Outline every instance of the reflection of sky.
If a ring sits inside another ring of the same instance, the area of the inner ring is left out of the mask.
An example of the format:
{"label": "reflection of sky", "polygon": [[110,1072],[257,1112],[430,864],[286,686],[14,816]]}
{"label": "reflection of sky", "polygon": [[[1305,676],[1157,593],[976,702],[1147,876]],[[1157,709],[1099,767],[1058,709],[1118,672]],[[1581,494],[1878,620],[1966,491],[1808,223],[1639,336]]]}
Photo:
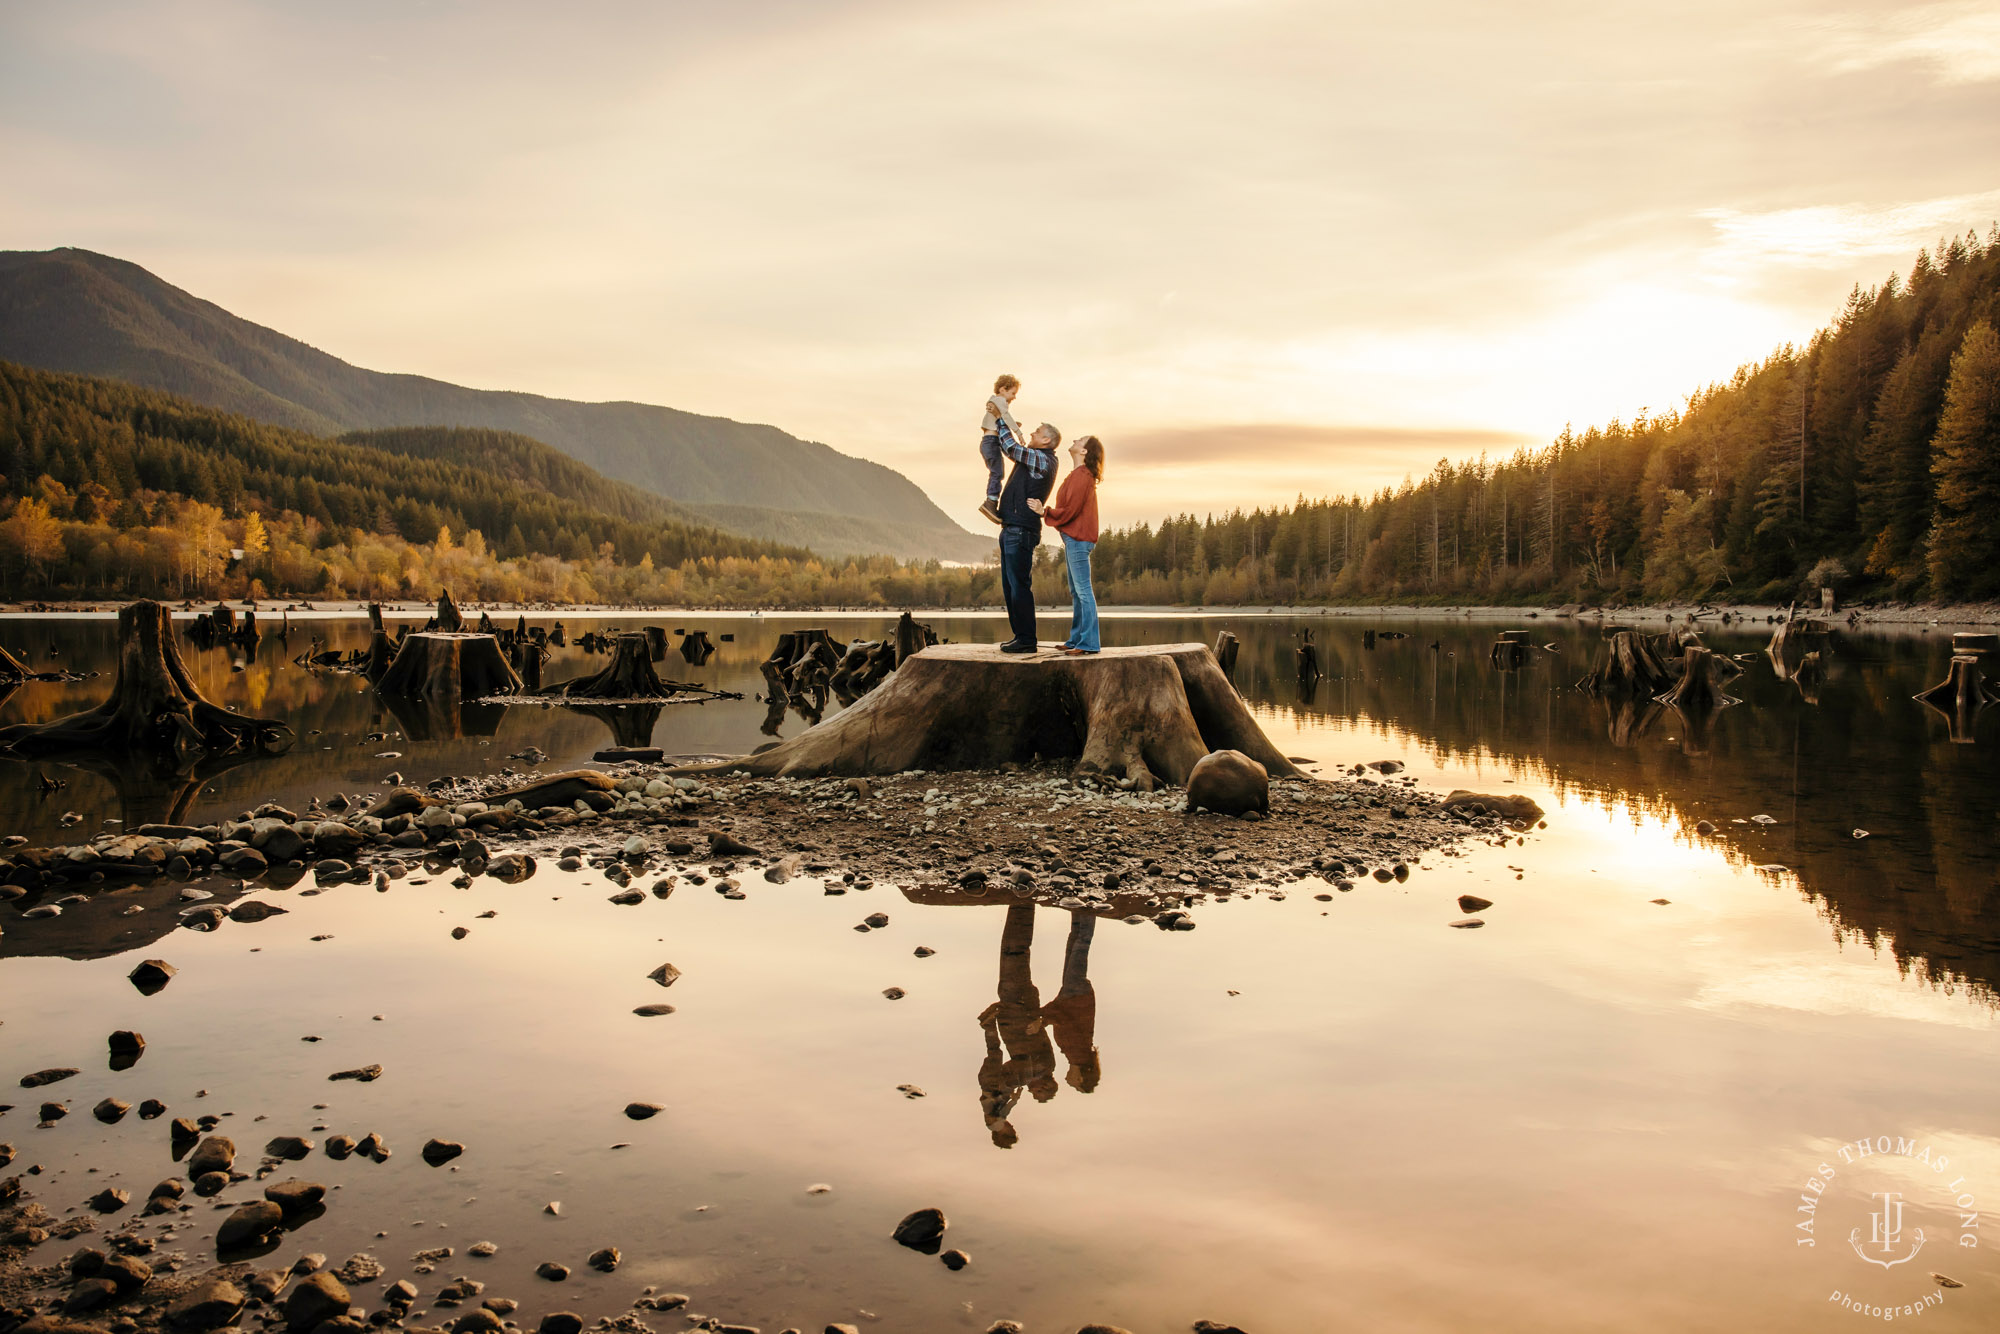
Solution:
{"label": "reflection of sky", "polygon": [[[163,1097],[176,1113],[234,1111],[239,1149],[312,1126],[386,1133],[398,1154],[387,1165],[310,1163],[338,1191],[328,1215],[285,1249],[372,1250],[396,1267],[419,1247],[492,1238],[504,1249],[488,1266],[457,1259],[427,1283],[468,1271],[528,1305],[618,1309],[646,1282],[697,1294],[695,1309],[774,1328],[879,1314],[888,1328],[979,1327],[1004,1315],[1052,1329],[1103,1318],[1140,1331],[1224,1318],[1252,1329],[1819,1330],[1829,1289],[1888,1297],[1939,1269],[1966,1283],[1926,1327],[1990,1328],[1998,1266],[1982,1250],[1933,1256],[1884,1276],[1830,1241],[1867,1222],[1866,1196],[1828,1199],[1828,1245],[1800,1253],[1790,1231],[1798,1184],[1835,1142],[1877,1132],[1929,1137],[1987,1182],[2000,1182],[1989,1008],[1900,974],[1892,957],[1832,939],[1812,902],[1654,812],[1557,793],[1546,774],[1482,759],[1440,759],[1412,731],[1267,713],[1278,748],[1332,766],[1396,756],[1424,786],[1527,792],[1549,809],[1549,828],[1520,843],[1425,856],[1408,883],[1203,906],[1192,934],[1100,922],[1091,957],[1103,1082],[1015,1107],[1016,1148],[995,1150],[979,1114],[980,1012],[995,999],[1000,910],[913,906],[887,886],[839,897],[750,877],[742,903],[690,885],[635,909],[604,903],[611,886],[547,870],[521,886],[432,884],[280,895],[291,915],[206,936],[177,931],[143,951],[183,970],[160,996],[140,998],[121,978],[133,962],[8,958],[0,976],[12,1066],[86,1065],[61,1092],[77,1111],[55,1131],[5,1131],[52,1170],[39,1187],[66,1206],[99,1188],[80,1168],[99,1165],[137,1195],[168,1170],[159,1123],[101,1127],[81,1113],[104,1093]],[[944,1207],[974,1267],[957,1276],[884,1240],[897,1217],[929,1203]],[[1068,915],[1039,912],[1033,962],[1041,1003],[1055,997]],[[134,1071],[101,1071],[103,1033],[140,1029],[151,1045]],[[415,1150],[434,1133],[468,1143],[455,1171],[424,1168]],[[1463,892],[1493,899],[1482,931],[1449,931]],[[578,1270],[557,1303],[529,1274],[545,1258]],[[627,1267],[605,1279],[577,1263],[602,1243],[622,1246]],[[323,1074],[375,1060],[389,1071],[374,1085],[325,1084]],[[685,974],[664,993],[644,976],[665,959]],[[668,1108],[644,1124],[618,1114],[635,1098]],[[631,1007],[663,998],[679,1013],[640,1020]],[[892,925],[864,935],[849,928],[878,909]]]}

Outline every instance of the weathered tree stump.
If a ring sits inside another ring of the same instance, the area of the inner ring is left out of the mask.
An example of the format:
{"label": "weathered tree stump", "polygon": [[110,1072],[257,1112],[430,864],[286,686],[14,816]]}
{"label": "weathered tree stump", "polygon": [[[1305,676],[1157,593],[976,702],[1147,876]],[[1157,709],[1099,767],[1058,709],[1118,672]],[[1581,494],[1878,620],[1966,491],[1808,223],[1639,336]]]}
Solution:
{"label": "weathered tree stump", "polygon": [[1673,684],[1673,674],[1656,653],[1647,639],[1635,631],[1621,629],[1613,633],[1589,673],[1576,683],[1579,688],[1596,695],[1654,698]]}
{"label": "weathered tree stump", "polygon": [[644,633],[621,634],[613,643],[613,660],[600,671],[591,675],[546,687],[541,693],[568,699],[646,699],[670,697],[680,689],[675,684],[662,681],[654,669],[648,638]]}
{"label": "weathered tree stump", "polygon": [[1500,631],[1490,650],[1489,656],[1491,665],[1502,670],[1514,670],[1525,664],[1532,647],[1528,631]]}
{"label": "weathered tree stump", "polygon": [[946,771],[997,767],[1006,763],[1075,758],[1077,774],[1129,778],[1141,789],[1184,784],[1196,763],[1213,750],[1235,749],[1262,764],[1274,779],[1302,776],[1266,738],[1206,647],[1197,643],[1133,648],[1110,648],[1095,656],[1003,655],[984,645],[943,645],[923,650],[899,667],[887,683],[844,712],[791,740],[739,760],[692,767],[689,772],[735,772],[805,776],[886,774],[914,768]]}
{"label": "weathered tree stump", "polygon": [[535,639],[517,636],[511,649],[511,662],[526,691],[531,693],[539,691],[542,686],[542,667],[548,651]]}
{"label": "weathered tree stump", "polygon": [[1213,657],[1225,677],[1232,677],[1240,646],[1237,638],[1231,631],[1218,631],[1213,651]]}
{"label": "weathered tree stump", "polygon": [[1703,715],[1740,701],[1728,695],[1722,686],[1741,671],[1730,659],[1698,644],[1690,644],[1684,648],[1682,673],[1679,681],[1672,689],[1657,696],[1658,701],[1678,709],[1684,716]]}
{"label": "weathered tree stump", "polygon": [[698,630],[684,635],[679,646],[680,654],[688,664],[696,666],[704,665],[717,650],[705,630]]}
{"label": "weathered tree stump", "polygon": [[898,666],[919,651],[938,642],[936,633],[929,625],[916,622],[910,612],[904,611],[900,616],[894,636],[895,661]]}
{"label": "weathered tree stump", "polygon": [[379,683],[389,670],[396,657],[396,648],[383,628],[378,624],[372,633],[363,671],[370,683]]}
{"label": "weathered tree stump", "polygon": [[1809,654],[1820,652],[1822,664],[1830,643],[1830,627],[1823,622],[1809,619],[1789,619],[1778,626],[1766,648],[1766,654],[1779,680],[1791,680]]}
{"label": "weathered tree stump", "polygon": [[454,633],[464,632],[466,624],[465,619],[456,604],[448,587],[440,591],[434,614],[426,629]]}
{"label": "weathered tree stump", "polygon": [[282,721],[254,719],[228,711],[207,701],[189,675],[173,636],[168,609],[156,602],[140,601],[123,608],[118,616],[119,666],[109,699],[97,708],[45,723],[15,725],[0,730],[0,747],[27,756],[57,755],[64,752],[151,753],[183,757],[241,752],[277,752],[288,748],[296,736]]}
{"label": "weathered tree stump", "polygon": [[408,636],[388,670],[376,683],[378,693],[432,699],[451,698],[469,700],[520,693],[521,681],[502,655],[495,636],[459,632],[425,631]]}
{"label": "weathered tree stump", "polygon": [[1989,704],[2000,703],[2000,689],[1984,679],[1982,659],[2000,640],[1991,634],[1964,633],[1953,636],[1954,653],[1945,679],[1937,685],[1917,695],[1913,698],[1946,718],[1951,741],[1956,744],[1972,744],[1978,714]]}
{"label": "weathered tree stump", "polygon": [[643,633],[646,638],[650,660],[656,663],[664,659],[668,650],[668,637],[666,628],[662,626],[650,625],[643,628]]}

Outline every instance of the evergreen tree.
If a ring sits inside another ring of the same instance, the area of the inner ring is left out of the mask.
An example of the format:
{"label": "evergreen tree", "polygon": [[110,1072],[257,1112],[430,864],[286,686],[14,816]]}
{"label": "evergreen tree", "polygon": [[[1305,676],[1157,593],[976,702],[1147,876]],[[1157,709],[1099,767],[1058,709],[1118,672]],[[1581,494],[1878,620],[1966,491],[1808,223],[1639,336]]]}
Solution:
{"label": "evergreen tree", "polygon": [[1954,357],[1939,428],[1932,446],[1936,499],[1929,554],[1932,587],[1935,596],[1983,598],[2000,591],[2000,338],[1988,322],[1974,324]]}

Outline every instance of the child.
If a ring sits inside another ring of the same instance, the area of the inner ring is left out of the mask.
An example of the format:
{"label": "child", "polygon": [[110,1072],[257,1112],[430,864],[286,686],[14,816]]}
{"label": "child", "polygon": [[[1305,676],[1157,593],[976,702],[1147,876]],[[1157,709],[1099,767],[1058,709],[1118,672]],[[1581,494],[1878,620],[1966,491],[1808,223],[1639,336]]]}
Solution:
{"label": "child", "polygon": [[982,424],[979,451],[988,471],[988,482],[985,499],[979,512],[997,525],[1001,523],[998,506],[1003,480],[1003,455],[999,436],[1003,428],[1018,442],[1023,438],[1019,427],[1011,415],[1010,406],[1019,392],[1020,381],[1012,374],[1003,374],[996,379],[992,396],[986,402]]}

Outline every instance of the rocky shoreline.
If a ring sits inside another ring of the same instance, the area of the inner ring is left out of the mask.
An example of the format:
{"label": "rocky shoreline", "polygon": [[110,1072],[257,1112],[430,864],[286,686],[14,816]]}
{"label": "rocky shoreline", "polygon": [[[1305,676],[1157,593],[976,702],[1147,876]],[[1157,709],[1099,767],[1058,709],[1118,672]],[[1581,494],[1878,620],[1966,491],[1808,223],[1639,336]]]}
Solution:
{"label": "rocky shoreline", "polygon": [[[1049,769],[804,780],[677,774],[670,764],[627,764],[541,776],[523,770],[316,798],[300,813],[270,805],[204,826],[152,826],[62,847],[8,846],[0,856],[0,897],[10,901],[9,936],[53,932],[86,915],[150,942],[177,930],[230,931],[285,912],[284,898],[367,884],[384,891],[413,872],[519,883],[552,862],[563,871],[595,870],[626,906],[695,891],[741,898],[807,880],[829,895],[891,885],[913,902],[1033,902],[1170,930],[1195,930],[1202,904],[1236,896],[1337,895],[1363,878],[1405,882],[1426,856],[1452,856],[1471,838],[1501,843],[1524,837],[1542,813],[1523,798],[1426,795],[1389,761],[1328,780],[1274,783],[1269,814],[1232,818],[1188,810],[1184,791],[1142,792]],[[568,1310],[517,1320],[522,1305],[463,1273],[432,1287],[452,1249],[416,1254],[401,1273],[365,1254],[336,1265],[310,1253],[277,1270],[250,1262],[329,1206],[324,1184],[303,1178],[308,1157],[387,1159],[393,1148],[377,1138],[278,1136],[245,1161],[210,1116],[169,1123],[177,1170],[138,1202],[119,1189],[49,1207],[31,1197],[39,1163],[0,1179],[0,1334],[190,1334],[240,1323],[299,1334],[361,1334],[369,1328],[478,1334],[577,1334],[585,1319]],[[671,1325],[747,1334],[753,1329],[690,1309],[687,1295],[644,1290],[627,1309],[598,1317],[595,1328],[642,1334],[665,1312]],[[40,1109],[46,1123],[70,1114],[58,1087],[75,1069],[20,1072],[20,1084],[56,1095]],[[92,1111],[99,1120],[163,1118],[169,1110],[150,1101],[134,1110],[109,1098]],[[130,980],[143,991],[172,985],[174,966],[162,958],[141,963]],[[435,1166],[465,1147],[435,1139],[415,1150]],[[52,1241],[79,1243],[57,1263],[30,1263]],[[583,1261],[607,1273],[621,1262],[609,1246]],[[113,1060],[123,1040],[136,1060],[143,1036],[112,1034]],[[1223,1334],[1234,1326],[1203,1320],[1191,1328]],[[367,1082],[379,1066],[334,1074]],[[908,1229],[883,1219],[884,1244]],[[0,1173],[18,1152],[0,1144]]]}

